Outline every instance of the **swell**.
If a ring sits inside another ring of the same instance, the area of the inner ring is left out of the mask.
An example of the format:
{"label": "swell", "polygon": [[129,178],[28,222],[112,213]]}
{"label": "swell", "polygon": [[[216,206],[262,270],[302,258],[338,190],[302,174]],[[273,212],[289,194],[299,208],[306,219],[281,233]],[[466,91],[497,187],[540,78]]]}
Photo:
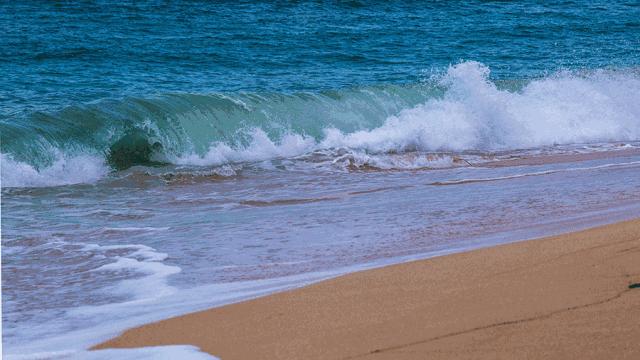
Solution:
{"label": "swell", "polygon": [[[311,93],[293,93],[164,94],[151,98],[129,98],[71,107],[55,113],[36,112],[24,117],[0,120],[3,186],[44,186],[96,180],[112,170],[121,170],[136,165],[151,166],[168,163],[187,165],[217,165],[296,157],[305,154],[333,149],[346,149],[348,153],[366,157],[411,151],[489,151],[540,147],[575,143],[633,141],[640,139],[640,74],[636,68],[582,72],[562,72],[536,79],[491,81],[488,67],[476,62],[462,62],[421,84],[405,85],[386,85]],[[336,157],[344,156],[345,151],[335,151]],[[410,168],[416,164],[399,164]]]}

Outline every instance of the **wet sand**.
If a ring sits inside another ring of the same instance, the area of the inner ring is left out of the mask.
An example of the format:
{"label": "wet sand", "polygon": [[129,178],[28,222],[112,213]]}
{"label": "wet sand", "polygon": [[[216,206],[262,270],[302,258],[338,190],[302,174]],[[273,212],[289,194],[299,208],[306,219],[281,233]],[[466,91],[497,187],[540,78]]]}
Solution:
{"label": "wet sand", "polygon": [[223,359],[546,359],[640,359],[640,287],[633,285],[640,283],[640,219],[569,234],[499,246],[354,273],[295,290],[173,318],[131,329],[95,348],[128,347],[177,344],[191,344]]}

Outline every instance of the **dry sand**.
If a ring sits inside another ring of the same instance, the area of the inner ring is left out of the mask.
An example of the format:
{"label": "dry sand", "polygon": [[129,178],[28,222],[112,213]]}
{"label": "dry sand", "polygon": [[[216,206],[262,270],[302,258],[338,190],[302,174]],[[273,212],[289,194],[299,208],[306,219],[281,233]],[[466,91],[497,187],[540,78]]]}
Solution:
{"label": "dry sand", "polygon": [[114,339],[101,344],[97,348],[184,344],[192,344],[223,359],[546,359],[640,359],[640,289],[632,285],[640,282],[640,219],[570,234],[489,248],[355,273],[294,290],[240,303],[190,314],[131,329]]}

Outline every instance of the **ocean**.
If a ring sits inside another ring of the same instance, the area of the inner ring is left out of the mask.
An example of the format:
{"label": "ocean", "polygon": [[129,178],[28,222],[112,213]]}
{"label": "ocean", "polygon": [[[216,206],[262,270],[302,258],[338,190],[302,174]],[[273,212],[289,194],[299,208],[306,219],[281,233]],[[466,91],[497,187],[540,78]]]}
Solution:
{"label": "ocean", "polygon": [[334,1],[240,2],[89,1],[83,2],[0,2],[0,142],[2,226],[2,356],[15,359],[207,357],[192,347],[151,348],[142,350],[86,352],[89,347],[131,326],[302,285],[358,270],[589,227],[640,216],[640,4],[636,1],[541,1],[400,2]]}

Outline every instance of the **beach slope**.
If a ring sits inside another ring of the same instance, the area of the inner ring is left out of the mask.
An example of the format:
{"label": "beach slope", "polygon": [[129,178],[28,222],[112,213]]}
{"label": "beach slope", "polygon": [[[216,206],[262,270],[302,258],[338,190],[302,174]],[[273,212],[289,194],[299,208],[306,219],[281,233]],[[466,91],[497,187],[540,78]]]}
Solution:
{"label": "beach slope", "polygon": [[640,283],[640,219],[553,237],[504,245],[350,274],[302,288],[265,297],[169,319],[128,330],[118,337],[99,345],[95,349],[176,344],[191,344],[223,359],[531,359],[544,358],[567,359],[640,359],[640,288],[633,285]]}

